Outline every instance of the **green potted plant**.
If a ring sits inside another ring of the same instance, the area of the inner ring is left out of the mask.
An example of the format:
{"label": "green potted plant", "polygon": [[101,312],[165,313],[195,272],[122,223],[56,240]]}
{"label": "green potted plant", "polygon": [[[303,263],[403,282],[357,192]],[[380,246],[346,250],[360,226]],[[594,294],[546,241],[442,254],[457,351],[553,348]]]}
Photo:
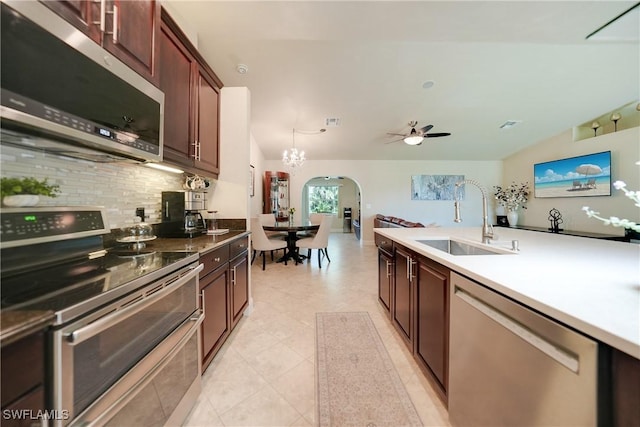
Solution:
{"label": "green potted plant", "polygon": [[0,179],[0,189],[3,205],[10,207],[33,206],[37,204],[39,200],[39,196],[53,197],[57,197],[59,190],[59,186],[55,184],[49,184],[47,179],[41,180],[31,177],[18,178],[12,177],[4,177]]}

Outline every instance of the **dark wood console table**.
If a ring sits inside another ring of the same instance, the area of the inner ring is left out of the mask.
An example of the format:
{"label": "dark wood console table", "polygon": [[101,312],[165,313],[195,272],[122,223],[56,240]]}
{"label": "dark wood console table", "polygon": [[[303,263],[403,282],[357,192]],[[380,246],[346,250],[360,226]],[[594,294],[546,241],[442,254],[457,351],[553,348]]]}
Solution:
{"label": "dark wood console table", "polygon": [[564,230],[557,232],[552,232],[549,228],[529,226],[519,226],[511,227],[499,225],[495,225],[495,227],[510,228],[533,231],[550,233],[557,234],[601,239],[629,242],[631,240],[626,236],[612,235],[597,233],[578,231]]}

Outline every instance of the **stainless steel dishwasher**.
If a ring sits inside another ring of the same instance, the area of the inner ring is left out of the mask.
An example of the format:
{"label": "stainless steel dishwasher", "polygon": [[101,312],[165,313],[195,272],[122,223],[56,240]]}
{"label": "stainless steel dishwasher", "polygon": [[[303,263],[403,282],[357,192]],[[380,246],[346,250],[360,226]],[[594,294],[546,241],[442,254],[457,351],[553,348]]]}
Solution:
{"label": "stainless steel dishwasher", "polygon": [[596,342],[540,315],[456,273],[452,273],[450,334],[449,415],[452,425],[459,426],[594,426],[598,424],[598,346]]}

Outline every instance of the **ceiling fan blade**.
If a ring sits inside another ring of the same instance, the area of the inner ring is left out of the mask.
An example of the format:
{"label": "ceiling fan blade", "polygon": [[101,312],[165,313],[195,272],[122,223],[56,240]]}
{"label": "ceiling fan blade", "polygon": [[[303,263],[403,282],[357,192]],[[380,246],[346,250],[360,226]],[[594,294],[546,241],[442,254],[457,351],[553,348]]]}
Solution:
{"label": "ceiling fan blade", "polygon": [[398,139],[391,141],[386,142],[383,144],[389,144],[398,142],[403,141],[403,138],[399,139]]}
{"label": "ceiling fan blade", "polygon": [[434,137],[440,137],[449,136],[452,134],[450,133],[432,133],[423,135],[425,137],[433,138]]}
{"label": "ceiling fan blade", "polygon": [[424,134],[433,128],[433,125],[428,125],[424,126],[424,127],[419,130]]}
{"label": "ceiling fan blade", "polygon": [[400,136],[404,137],[408,136],[406,134],[392,133],[387,133],[387,135],[392,136]]}

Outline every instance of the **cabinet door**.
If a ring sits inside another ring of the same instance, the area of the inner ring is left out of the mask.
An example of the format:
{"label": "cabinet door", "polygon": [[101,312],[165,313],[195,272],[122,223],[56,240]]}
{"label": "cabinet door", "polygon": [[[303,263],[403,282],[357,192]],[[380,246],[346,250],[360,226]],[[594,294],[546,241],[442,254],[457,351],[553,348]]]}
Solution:
{"label": "cabinet door", "polygon": [[225,266],[203,277],[200,285],[203,298],[205,319],[202,324],[202,356],[203,372],[211,361],[226,338],[230,331],[230,317],[227,303],[230,297],[228,283],[228,268]]}
{"label": "cabinet door", "polygon": [[378,252],[378,265],[379,263],[378,282],[379,300],[385,309],[389,312],[391,305],[391,295],[393,275],[393,266],[394,264],[393,259],[390,255],[380,249]]}
{"label": "cabinet door", "polygon": [[219,118],[218,114],[219,108],[219,96],[218,89],[212,79],[208,76],[199,68],[197,79],[197,107],[196,118],[197,152],[195,158],[195,167],[197,168],[217,175],[219,172],[219,145],[218,126]]}
{"label": "cabinet door", "polygon": [[248,289],[248,252],[245,252],[230,263],[231,278],[232,308],[232,325],[235,326],[240,319],[248,303],[249,290]]}
{"label": "cabinet door", "polygon": [[160,19],[160,7],[156,0],[145,0],[131,1],[113,0],[107,5],[107,9],[112,12],[107,15],[106,32],[103,37],[103,46],[131,68],[156,85],[158,85],[158,76],[155,70],[155,59],[158,52],[157,42],[159,37]]}
{"label": "cabinet door", "polygon": [[416,290],[416,356],[421,364],[428,369],[437,380],[442,390],[446,392],[447,386],[448,356],[448,334],[449,330],[448,323],[449,314],[448,303],[449,276],[447,268],[438,264],[432,266],[430,262],[421,260],[418,265],[418,274]]}
{"label": "cabinet door", "polygon": [[410,253],[398,247],[395,252],[395,275],[392,298],[392,310],[391,315],[394,324],[401,334],[409,348],[412,349],[413,338],[412,315],[412,285],[413,277],[412,273],[414,261]]}
{"label": "cabinet door", "polygon": [[169,27],[163,23],[161,27],[160,42],[159,74],[160,88],[165,94],[164,141],[164,157],[167,161],[181,165],[191,166],[193,164],[192,153],[193,130],[191,126],[190,113],[193,109],[192,72],[196,66],[194,58]]}
{"label": "cabinet door", "polygon": [[98,2],[83,0],[39,0],[43,4],[63,18],[72,25],[100,45],[102,38],[102,33],[100,29],[100,9],[101,5],[99,1]]}

